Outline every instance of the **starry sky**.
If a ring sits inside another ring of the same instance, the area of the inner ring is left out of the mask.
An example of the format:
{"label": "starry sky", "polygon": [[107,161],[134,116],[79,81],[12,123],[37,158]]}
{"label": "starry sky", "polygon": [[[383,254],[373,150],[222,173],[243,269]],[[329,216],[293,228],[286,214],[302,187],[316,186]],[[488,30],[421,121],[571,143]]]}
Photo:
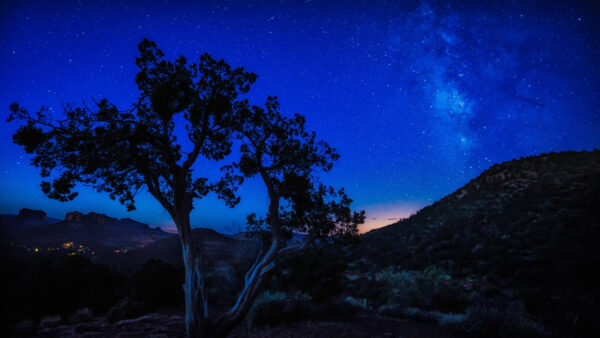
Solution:
{"label": "starry sky", "polygon": [[[144,37],[154,40],[170,59],[184,54],[190,61],[206,52],[235,66],[243,66],[259,76],[248,98],[256,104],[263,103],[267,95],[278,95],[285,114],[301,113],[307,117],[307,125],[342,154],[332,171],[322,176],[324,183],[346,188],[357,209],[367,210],[367,219],[362,231],[392,223],[454,191],[495,163],[543,152],[600,148],[600,8],[597,1],[452,1],[297,1],[80,1],[3,1],[0,7],[0,106],[4,107],[0,127],[0,213],[15,213],[23,207],[45,210],[50,216],[62,218],[67,211],[99,212],[118,217],[131,217],[155,226],[172,227],[169,216],[147,193],[137,196],[137,210],[128,214],[121,205],[87,187],[80,187],[80,196],[73,202],[62,203],[45,198],[39,187],[39,170],[29,165],[30,157],[10,140],[18,125],[4,122],[10,103],[16,101],[33,111],[46,104],[60,117],[61,103],[106,98],[125,110],[139,95],[135,84],[137,45]],[[198,202],[192,214],[192,224],[228,232],[243,229],[246,214],[266,212],[266,190],[259,181],[249,180],[240,189],[242,201],[236,209],[229,209],[212,196]],[[214,176],[221,164],[199,163],[196,169]]]}

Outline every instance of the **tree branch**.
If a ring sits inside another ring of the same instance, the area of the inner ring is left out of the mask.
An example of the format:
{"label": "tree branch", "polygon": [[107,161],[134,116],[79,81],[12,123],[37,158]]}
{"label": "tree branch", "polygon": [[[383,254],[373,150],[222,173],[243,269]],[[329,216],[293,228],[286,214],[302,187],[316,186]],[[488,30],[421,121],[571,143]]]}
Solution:
{"label": "tree branch", "polygon": [[301,252],[303,250],[310,244],[314,241],[314,236],[312,235],[308,235],[301,243],[296,245],[290,246],[288,246],[279,250],[277,259],[281,258]]}
{"label": "tree branch", "polygon": [[144,181],[149,191],[154,198],[158,200],[161,205],[167,210],[174,220],[176,216],[174,206],[167,200],[158,186],[157,181],[156,183],[156,178],[152,178],[148,175],[144,174]]}

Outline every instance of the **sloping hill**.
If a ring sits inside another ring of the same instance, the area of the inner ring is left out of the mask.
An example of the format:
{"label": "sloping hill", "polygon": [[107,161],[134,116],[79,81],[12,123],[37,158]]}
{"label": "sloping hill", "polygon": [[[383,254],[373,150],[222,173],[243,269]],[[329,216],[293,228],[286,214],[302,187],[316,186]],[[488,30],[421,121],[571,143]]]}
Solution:
{"label": "sloping hill", "polygon": [[543,307],[573,309],[574,313],[597,313],[600,300],[600,278],[597,272],[600,260],[600,150],[589,152],[567,152],[546,154],[514,160],[493,166],[458,190],[407,219],[365,234],[359,246],[354,252],[354,259],[363,262],[362,266],[398,266],[406,270],[421,270],[433,265],[443,268],[456,278],[469,278],[501,289],[514,291],[517,297],[525,301],[530,312],[544,311]]}
{"label": "sloping hill", "polygon": [[[211,229],[203,228],[194,228],[192,231],[193,237],[200,247],[205,263],[210,266],[217,264],[220,262],[237,263],[245,262],[254,259],[257,253],[260,244],[258,241],[241,239],[227,236],[219,233]],[[153,258],[160,259],[171,264],[178,265],[183,265],[181,243],[179,236],[170,236],[170,237],[159,240],[144,247],[128,251],[125,255],[121,255],[120,262],[134,266],[138,266],[142,264],[147,260]]]}
{"label": "sloping hill", "polygon": [[597,248],[600,230],[600,151],[588,152],[568,152],[548,154],[506,162],[492,167],[454,193],[423,209],[409,219],[369,232],[363,236],[360,248],[357,252],[369,258],[377,265],[400,265],[407,269],[418,269],[432,264],[441,265],[456,274],[484,273],[495,272],[504,277],[525,272],[521,269],[538,270],[546,267],[558,270],[579,265],[582,259],[598,259],[599,253]]}

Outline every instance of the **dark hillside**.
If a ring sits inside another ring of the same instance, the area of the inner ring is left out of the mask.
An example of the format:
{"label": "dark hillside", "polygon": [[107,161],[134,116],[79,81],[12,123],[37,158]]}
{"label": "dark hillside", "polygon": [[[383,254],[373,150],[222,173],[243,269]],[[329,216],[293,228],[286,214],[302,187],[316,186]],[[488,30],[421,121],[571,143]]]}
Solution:
{"label": "dark hillside", "polygon": [[365,263],[358,265],[380,267],[395,266],[405,270],[422,270],[429,266],[442,268],[454,277],[467,279],[516,296],[525,301],[531,313],[541,313],[548,307],[571,312],[566,315],[576,322],[597,312],[600,296],[600,278],[596,271],[600,265],[600,216],[600,150],[589,152],[568,152],[545,154],[511,161],[495,165],[460,189],[407,219],[392,225],[372,231],[364,235],[360,245],[354,252],[355,261]]}
{"label": "dark hillside", "polygon": [[[201,228],[196,228],[191,231],[195,239],[199,244],[207,264],[212,266],[218,262],[241,262],[252,261],[255,257],[258,251],[259,242],[255,241],[230,237],[219,233],[211,229]],[[160,259],[174,265],[182,265],[181,242],[179,236],[170,236],[141,248],[130,250],[119,259],[120,262],[125,262],[133,266],[139,266],[149,259],[153,258]]]}

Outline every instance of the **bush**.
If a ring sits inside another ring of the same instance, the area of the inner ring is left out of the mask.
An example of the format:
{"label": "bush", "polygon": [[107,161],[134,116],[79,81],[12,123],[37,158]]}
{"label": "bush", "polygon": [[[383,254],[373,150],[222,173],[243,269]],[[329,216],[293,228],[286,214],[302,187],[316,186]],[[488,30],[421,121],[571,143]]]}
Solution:
{"label": "bush", "polygon": [[214,265],[207,267],[204,271],[204,280],[207,290],[208,298],[216,303],[223,305],[230,304],[235,302],[240,291],[243,287],[243,280],[241,277],[245,275],[246,271],[238,264],[228,264],[228,262],[221,261]]}
{"label": "bush", "polygon": [[57,326],[61,321],[61,317],[57,315],[53,315],[51,316],[44,316],[40,321],[39,327],[43,328],[49,328]]}
{"label": "bush", "polygon": [[72,314],[69,320],[69,323],[73,324],[91,321],[93,319],[93,315],[92,311],[88,308],[81,308],[83,309],[79,309],[74,313]]}
{"label": "bush", "polygon": [[272,292],[266,291],[257,298],[251,308],[247,316],[248,323],[250,327],[256,327],[284,323],[289,323],[305,319],[307,315],[311,310],[312,305],[310,297],[305,294],[298,293],[291,295],[281,292]]}
{"label": "bush", "polygon": [[280,269],[280,273],[271,275],[267,283],[267,289],[273,291],[277,291],[293,293],[298,291],[310,295],[312,299],[318,302],[326,301],[339,295],[343,292],[346,281],[344,274],[346,270],[346,260],[339,248],[321,242],[320,244],[310,247],[300,255],[292,256],[283,260]]}
{"label": "bush", "polygon": [[247,316],[247,322],[250,327],[256,327],[283,323],[288,324],[295,322],[312,319],[326,320],[327,319],[351,319],[361,309],[363,305],[355,301],[351,301],[337,298],[318,303],[313,302],[310,296],[302,293],[296,293],[290,294],[279,292],[272,292],[266,291],[260,296],[255,301]]}
{"label": "bush", "polygon": [[354,308],[358,310],[367,310],[367,300],[364,298],[360,299],[360,300],[355,298],[351,296],[347,296],[344,300],[347,304],[349,306]]}
{"label": "bush", "polygon": [[125,298],[118,303],[109,310],[106,316],[109,322],[113,323],[120,320],[125,319],[129,319],[138,317],[143,314],[145,309],[144,304],[138,301],[133,300],[129,298]]}
{"label": "bush", "polygon": [[542,326],[531,320],[526,312],[522,303],[516,301],[506,302],[495,300],[482,300],[475,301],[473,305],[467,309],[466,315],[466,319],[462,324],[457,326],[457,329],[462,332],[474,337],[535,337],[543,335],[544,331]]}
{"label": "bush", "polygon": [[465,311],[467,306],[467,300],[465,295],[460,286],[459,282],[451,279],[449,275],[443,270],[436,267],[429,267],[423,271],[398,271],[392,268],[385,269],[381,274],[380,278],[386,291],[382,298],[384,301],[379,307],[384,306],[383,312],[400,313],[406,308],[411,307],[429,311],[437,311],[447,313],[460,313]]}
{"label": "bush", "polygon": [[392,305],[387,305],[379,309],[379,312],[384,315],[397,318],[405,318],[423,322],[436,323],[453,328],[463,323],[466,319],[466,315],[461,313],[444,313],[437,311],[428,311],[412,307],[407,307],[403,308]]}
{"label": "bush", "polygon": [[442,325],[451,327],[455,327],[462,324],[467,318],[465,314],[459,313],[458,314],[454,313],[438,313],[437,318],[438,323]]}
{"label": "bush", "polygon": [[402,313],[404,318],[408,318],[416,321],[429,322],[433,323],[437,322],[440,314],[439,312],[431,311],[425,311],[418,308],[409,308],[402,309]]}
{"label": "bush", "polygon": [[347,291],[353,299],[361,299],[364,301],[367,310],[371,310],[376,309],[388,303],[390,295],[388,284],[380,280],[373,278],[360,277],[354,280],[347,281]]}

